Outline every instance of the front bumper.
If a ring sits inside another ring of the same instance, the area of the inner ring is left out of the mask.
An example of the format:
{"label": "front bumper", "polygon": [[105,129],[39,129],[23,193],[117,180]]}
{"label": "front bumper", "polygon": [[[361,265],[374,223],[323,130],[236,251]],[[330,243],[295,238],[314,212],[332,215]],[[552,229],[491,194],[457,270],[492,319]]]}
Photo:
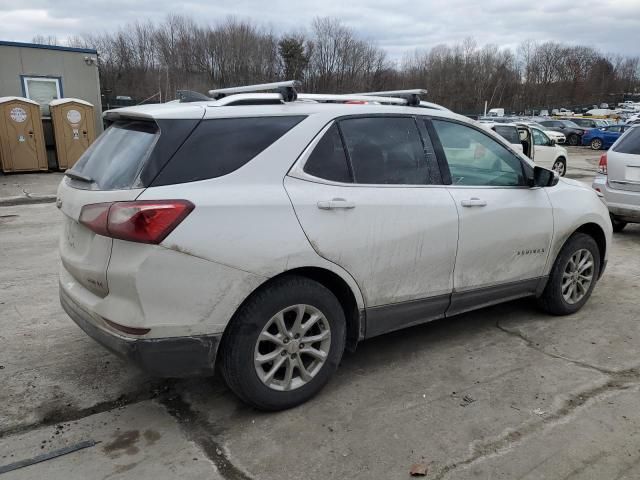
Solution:
{"label": "front bumper", "polygon": [[64,290],[60,287],[60,299],[62,307],[75,323],[88,335],[103,346],[119,356],[131,361],[153,376],[174,378],[200,376],[209,376],[213,374],[217,350],[221,339],[222,334],[163,338],[126,338],[111,332],[97,325],[93,316],[74,301]]}
{"label": "front bumper", "polygon": [[640,223],[640,192],[636,192],[612,188],[605,175],[599,175],[595,177],[591,187],[602,193],[606,202],[609,212],[619,220],[634,223]]}

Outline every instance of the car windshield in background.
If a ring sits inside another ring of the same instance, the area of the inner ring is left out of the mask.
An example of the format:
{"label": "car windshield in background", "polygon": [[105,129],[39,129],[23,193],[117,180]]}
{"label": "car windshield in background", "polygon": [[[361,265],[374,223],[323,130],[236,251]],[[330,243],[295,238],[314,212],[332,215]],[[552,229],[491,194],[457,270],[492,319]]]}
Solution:
{"label": "car windshield in background", "polygon": [[562,123],[566,126],[568,127],[575,128],[579,128],[581,127],[572,121],[565,120],[560,123]]}
{"label": "car windshield in background", "polygon": [[[132,187],[139,172],[152,149],[160,133],[156,122],[142,121],[126,121],[115,123],[109,128],[98,139],[82,156],[73,168],[68,172],[68,176],[85,183],[84,188],[98,190],[110,190],[127,189]],[[82,184],[77,187],[83,188]]]}

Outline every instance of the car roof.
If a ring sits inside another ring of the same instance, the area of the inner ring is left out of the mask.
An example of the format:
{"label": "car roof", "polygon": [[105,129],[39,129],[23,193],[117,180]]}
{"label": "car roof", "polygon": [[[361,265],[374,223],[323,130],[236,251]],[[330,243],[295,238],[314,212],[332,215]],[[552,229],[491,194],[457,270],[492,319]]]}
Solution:
{"label": "car roof", "polygon": [[207,101],[184,103],[175,102],[127,107],[109,110],[104,113],[105,118],[114,120],[119,117],[147,119],[192,119],[246,117],[261,116],[308,115],[324,114],[335,116],[372,114],[407,115],[425,115],[449,118],[471,122],[468,118],[447,110],[418,106],[385,105],[372,103],[366,104],[325,103],[303,101],[286,102],[278,104],[254,105],[218,105],[216,101]]}

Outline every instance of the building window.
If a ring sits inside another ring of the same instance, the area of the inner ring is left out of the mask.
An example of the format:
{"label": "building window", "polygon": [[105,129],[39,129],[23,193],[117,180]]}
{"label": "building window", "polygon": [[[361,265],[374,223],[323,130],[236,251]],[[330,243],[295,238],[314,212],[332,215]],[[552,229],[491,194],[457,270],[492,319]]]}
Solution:
{"label": "building window", "polygon": [[62,98],[62,92],[61,79],[58,77],[22,76],[22,84],[25,97],[40,103],[41,112],[43,116],[50,116],[49,107],[49,102],[55,99]]}

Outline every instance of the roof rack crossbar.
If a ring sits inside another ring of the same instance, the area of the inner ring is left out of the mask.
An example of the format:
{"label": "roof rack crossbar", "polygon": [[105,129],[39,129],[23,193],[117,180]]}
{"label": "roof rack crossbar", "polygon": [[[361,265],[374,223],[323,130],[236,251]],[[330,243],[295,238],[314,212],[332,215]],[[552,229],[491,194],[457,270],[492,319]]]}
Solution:
{"label": "roof rack crossbar", "polygon": [[376,92],[365,92],[356,95],[372,96],[385,97],[393,97],[405,99],[408,106],[420,106],[420,102],[421,100],[420,95],[426,95],[428,90],[422,89],[407,89],[405,90],[382,91]]}
{"label": "roof rack crossbar", "polygon": [[281,94],[283,101],[288,102],[295,101],[297,97],[296,88],[300,88],[301,82],[294,80],[287,81],[261,84],[233,87],[209,90],[209,95],[215,99],[219,99],[231,94],[246,93],[270,91],[276,91]]}
{"label": "roof rack crossbar", "polygon": [[407,105],[407,99],[401,98],[396,98],[389,96],[375,96],[360,94],[298,94],[298,99],[309,100],[313,100],[319,102],[331,102],[335,103],[346,102],[374,102],[398,105]]}

